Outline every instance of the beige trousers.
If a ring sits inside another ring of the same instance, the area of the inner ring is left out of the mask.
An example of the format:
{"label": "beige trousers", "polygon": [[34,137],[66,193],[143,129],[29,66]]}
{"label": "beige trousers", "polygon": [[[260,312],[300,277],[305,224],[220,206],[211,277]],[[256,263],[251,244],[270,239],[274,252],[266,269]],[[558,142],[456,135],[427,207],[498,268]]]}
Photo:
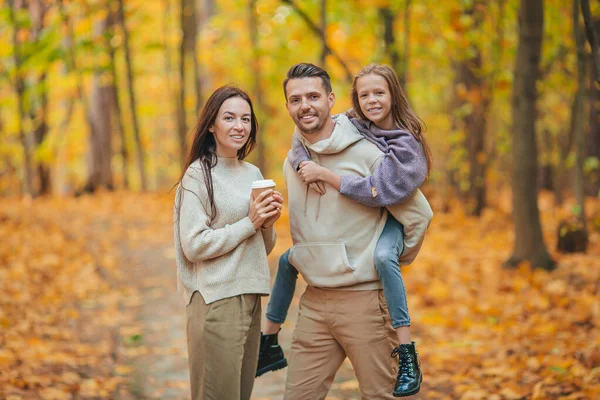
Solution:
{"label": "beige trousers", "polygon": [[294,330],[284,400],[320,400],[326,397],[335,375],[345,358],[349,358],[354,368],[358,382],[362,399],[393,399],[392,393],[397,371],[397,362],[390,356],[398,337],[391,325],[382,290],[360,291],[325,290],[309,286],[301,297],[297,323]]}
{"label": "beige trousers", "polygon": [[192,400],[245,400],[250,399],[256,373],[260,340],[261,301],[259,294],[246,294],[220,300],[207,305],[200,293],[196,291],[186,309],[187,323],[186,327]]}

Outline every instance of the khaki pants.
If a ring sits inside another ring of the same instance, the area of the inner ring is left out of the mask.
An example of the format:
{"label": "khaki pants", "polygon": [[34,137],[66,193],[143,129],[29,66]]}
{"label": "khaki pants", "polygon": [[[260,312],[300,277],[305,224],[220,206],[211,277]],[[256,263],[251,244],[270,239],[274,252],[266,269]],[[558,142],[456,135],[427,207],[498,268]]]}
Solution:
{"label": "khaki pants", "polygon": [[325,290],[309,286],[301,298],[298,319],[294,332],[284,399],[289,400],[318,400],[326,397],[335,375],[345,358],[349,358],[354,368],[358,381],[362,399],[393,399],[392,393],[397,371],[397,362],[390,356],[397,338],[394,330],[391,325],[382,290],[360,291]]}
{"label": "khaki pants", "polygon": [[186,309],[187,321],[187,338],[192,400],[245,400],[250,399],[256,373],[260,340],[260,329],[261,307],[260,295],[254,294],[240,295],[220,300],[207,305],[200,293],[196,291]]}

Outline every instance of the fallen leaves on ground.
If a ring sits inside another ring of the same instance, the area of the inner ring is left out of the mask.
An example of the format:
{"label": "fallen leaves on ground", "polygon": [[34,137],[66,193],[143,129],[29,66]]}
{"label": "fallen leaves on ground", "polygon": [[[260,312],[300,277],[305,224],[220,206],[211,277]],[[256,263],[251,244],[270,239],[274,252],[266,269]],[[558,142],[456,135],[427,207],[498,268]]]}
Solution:
{"label": "fallen leaves on ground", "polygon": [[[498,210],[487,210],[480,219],[468,218],[460,214],[436,214],[422,251],[416,263],[403,271],[408,292],[413,334],[420,350],[427,391],[425,397],[440,390],[444,395],[437,398],[462,399],[600,399],[600,232],[591,231],[589,253],[568,255],[552,253],[559,265],[555,271],[532,270],[526,262],[513,269],[505,269],[500,266],[511,254],[513,237],[510,215]],[[542,215],[546,243],[550,251],[556,247],[555,237],[558,220],[568,213],[562,209],[550,209]],[[596,200],[588,209],[597,212],[600,205]]]}
{"label": "fallen leaves on ground", "polygon": [[[510,254],[513,240],[511,220],[506,210],[490,209],[479,219],[470,218],[457,211],[446,214],[437,211],[416,264],[402,270],[409,297],[413,337],[420,351],[425,380],[420,399],[600,399],[600,233],[592,229],[588,254],[553,254],[559,267],[551,272],[532,270],[526,262],[511,270],[500,267]],[[158,276],[137,282],[128,281],[128,267],[123,252],[127,246],[139,248],[170,245],[172,234],[172,195],[113,193],[102,194],[64,199],[37,199],[29,203],[14,199],[0,199],[0,309],[0,392],[10,399],[48,399],[111,398],[127,381],[132,366],[120,363],[114,352],[121,351],[124,358],[132,358],[155,351],[143,345],[143,334],[131,309],[143,302],[138,289],[156,286]],[[550,207],[547,194],[540,200],[546,245],[555,249],[555,228],[569,206],[558,209]],[[280,240],[271,259],[284,251],[291,244],[285,216],[276,224]],[[357,394],[356,380],[335,383],[332,390]],[[598,214],[600,205],[596,199],[587,210]],[[147,296],[162,296],[160,288],[148,292]],[[174,273],[174,265],[165,267],[167,277]],[[174,263],[172,251],[164,255]]]}
{"label": "fallen leaves on ground", "polygon": [[[124,243],[134,245],[139,243],[138,237],[144,237],[145,244],[153,241],[140,213],[155,211],[116,195],[101,195],[66,199],[38,199],[32,202],[0,199],[0,277],[0,393],[12,399],[40,399],[113,398],[116,390],[125,383],[131,367],[117,364],[118,351],[142,352],[144,348],[128,342],[139,330],[122,328],[134,324],[135,316],[129,309],[140,301],[135,283],[126,282],[127,266],[120,262]],[[156,204],[150,195],[145,202]]]}

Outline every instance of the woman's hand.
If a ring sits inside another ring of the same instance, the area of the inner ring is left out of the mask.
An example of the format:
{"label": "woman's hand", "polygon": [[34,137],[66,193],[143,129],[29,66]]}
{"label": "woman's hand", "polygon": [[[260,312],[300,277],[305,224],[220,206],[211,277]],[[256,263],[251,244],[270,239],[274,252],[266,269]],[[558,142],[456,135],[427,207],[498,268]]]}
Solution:
{"label": "woman's hand", "polygon": [[[253,224],[255,229],[257,230],[264,224],[267,219],[281,213],[280,205],[278,208],[277,205],[282,203],[276,201],[274,195],[274,191],[270,189],[262,192],[255,199],[251,196],[248,216]],[[282,201],[281,195],[280,197]]]}
{"label": "woman's hand", "polygon": [[266,219],[261,227],[262,229],[266,229],[272,227],[275,222],[280,218],[282,209],[283,197],[281,193],[277,191],[273,191],[272,198],[273,196],[273,201],[270,203],[276,207],[276,214],[273,216]]}

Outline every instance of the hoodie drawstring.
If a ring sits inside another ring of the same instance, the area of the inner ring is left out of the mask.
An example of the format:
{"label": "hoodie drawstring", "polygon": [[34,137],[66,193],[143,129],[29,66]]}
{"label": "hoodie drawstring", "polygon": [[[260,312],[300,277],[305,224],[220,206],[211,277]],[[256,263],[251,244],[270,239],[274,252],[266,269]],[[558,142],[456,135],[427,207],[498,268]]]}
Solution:
{"label": "hoodie drawstring", "polygon": [[322,195],[320,194],[319,193],[317,205],[316,217],[316,221],[318,221],[319,217],[320,207],[320,203]]}
{"label": "hoodie drawstring", "polygon": [[308,216],[307,215],[307,210],[308,196],[308,192],[309,190],[308,185],[304,185],[305,187],[305,191],[304,208],[304,217]]}
{"label": "hoodie drawstring", "polygon": [[[305,185],[305,190],[304,209],[304,215],[306,218],[307,214],[307,209],[309,190],[309,185]],[[324,195],[319,194],[318,199],[316,213],[316,219],[318,222],[320,211],[320,207],[321,197]]]}

